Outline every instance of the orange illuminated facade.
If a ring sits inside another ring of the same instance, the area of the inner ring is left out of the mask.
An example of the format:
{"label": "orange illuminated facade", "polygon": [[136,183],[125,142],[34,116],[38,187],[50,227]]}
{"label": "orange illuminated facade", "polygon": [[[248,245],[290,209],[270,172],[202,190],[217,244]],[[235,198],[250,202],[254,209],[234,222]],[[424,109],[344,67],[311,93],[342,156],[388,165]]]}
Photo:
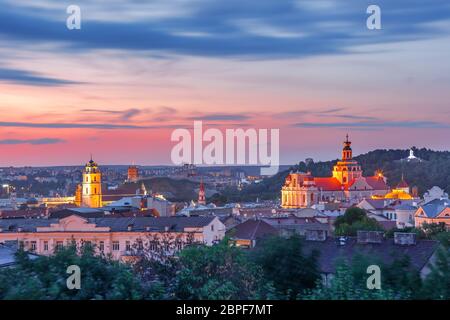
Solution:
{"label": "orange illuminated facade", "polygon": [[129,166],[127,174],[127,180],[131,182],[137,181],[139,178],[139,170],[137,166],[133,165]]}
{"label": "orange illuminated facade", "polygon": [[97,208],[103,206],[102,199],[102,182],[101,184],[102,175],[97,163],[92,160],[92,158],[86,165],[82,175],[82,206],[86,207]]}
{"label": "orange illuminated facade", "polygon": [[309,172],[305,173],[299,172],[292,172],[287,176],[281,192],[281,206],[287,209],[302,208],[309,207],[320,202],[341,201],[356,203],[360,201],[364,198],[371,197],[375,195],[379,195],[384,196],[389,190],[384,176],[380,173],[376,175],[368,177],[363,176],[361,167],[356,160],[353,159],[351,144],[347,135],[342,152],[342,159],[336,163],[333,169],[331,177],[315,177]]}

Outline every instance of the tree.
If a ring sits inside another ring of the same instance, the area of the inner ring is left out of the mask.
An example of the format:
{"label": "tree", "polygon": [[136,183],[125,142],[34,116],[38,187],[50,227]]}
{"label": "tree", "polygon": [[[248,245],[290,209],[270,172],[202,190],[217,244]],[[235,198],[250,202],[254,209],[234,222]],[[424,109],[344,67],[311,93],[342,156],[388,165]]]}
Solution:
{"label": "tree", "polygon": [[194,245],[186,248],[179,254],[179,270],[176,276],[176,280],[175,297],[181,299],[212,299],[210,300],[222,299],[226,300],[231,299],[250,299],[256,296],[260,282],[260,269],[248,259],[247,254],[241,249],[229,244],[228,238],[226,238],[218,244],[210,247],[203,245]]}
{"label": "tree", "polygon": [[299,293],[308,288],[313,288],[317,280],[320,276],[317,264],[317,252],[313,252],[307,255],[302,252],[302,245],[300,237],[297,234],[288,238],[276,236],[265,239],[260,242],[252,256],[255,263],[262,268],[264,276],[265,283],[271,283],[275,291],[279,298],[295,299]]}
{"label": "tree", "polygon": [[335,226],[335,234],[339,236],[356,236],[358,230],[365,230],[369,231],[384,230],[381,226],[375,219],[367,217],[365,210],[355,207],[347,209],[344,215],[337,218],[334,224]]}
{"label": "tree", "polygon": [[450,299],[450,254],[447,248],[440,248],[437,253],[436,261],[431,267],[431,271],[426,278],[424,282],[422,296],[425,299],[439,299],[446,300]]}
{"label": "tree", "polygon": [[321,281],[317,281],[317,286],[312,290],[307,290],[301,298],[307,300],[390,300],[394,299],[394,295],[392,291],[383,289],[379,290],[370,290],[365,287],[365,283],[363,283],[356,278],[353,272],[352,267],[345,263],[339,263],[336,269],[336,273],[329,286],[324,285]]}
{"label": "tree", "polygon": [[[18,251],[16,259],[18,264],[13,268],[0,270],[0,299],[31,299],[35,300],[48,299],[83,299],[141,299],[147,297],[147,293],[142,288],[137,277],[133,274],[132,269],[128,266],[108,258],[95,255],[94,249],[90,246],[84,246],[80,248],[71,246],[59,250],[53,255],[48,257],[42,256],[32,260],[24,251]],[[81,288],[73,290],[68,289],[66,281],[69,276],[66,272],[69,265],[78,265],[81,271]]]}

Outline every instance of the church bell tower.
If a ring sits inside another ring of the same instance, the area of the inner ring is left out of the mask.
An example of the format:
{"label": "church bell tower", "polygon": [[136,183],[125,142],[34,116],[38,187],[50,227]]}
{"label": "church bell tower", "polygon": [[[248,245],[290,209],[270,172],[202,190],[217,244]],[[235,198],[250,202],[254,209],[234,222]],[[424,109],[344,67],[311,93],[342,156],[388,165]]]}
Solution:
{"label": "church bell tower", "polygon": [[91,159],[86,165],[83,172],[82,192],[82,205],[86,207],[97,208],[102,206],[102,189],[101,178],[102,174],[98,167],[97,163],[93,161],[91,156]]}

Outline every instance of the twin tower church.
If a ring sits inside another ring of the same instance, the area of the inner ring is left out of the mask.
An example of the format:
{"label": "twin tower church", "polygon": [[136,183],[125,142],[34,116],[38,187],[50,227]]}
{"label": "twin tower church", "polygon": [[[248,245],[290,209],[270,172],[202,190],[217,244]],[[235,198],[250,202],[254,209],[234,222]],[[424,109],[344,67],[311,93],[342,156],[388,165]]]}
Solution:
{"label": "twin tower church", "polygon": [[365,198],[385,197],[390,190],[386,182],[386,178],[380,173],[374,176],[366,177],[363,176],[361,167],[356,160],[353,160],[351,144],[347,136],[342,152],[342,159],[336,163],[333,169],[331,177],[315,177],[310,173],[292,172],[287,176],[281,192],[281,204],[283,208],[302,208],[309,207],[320,202],[334,201],[355,203]]}

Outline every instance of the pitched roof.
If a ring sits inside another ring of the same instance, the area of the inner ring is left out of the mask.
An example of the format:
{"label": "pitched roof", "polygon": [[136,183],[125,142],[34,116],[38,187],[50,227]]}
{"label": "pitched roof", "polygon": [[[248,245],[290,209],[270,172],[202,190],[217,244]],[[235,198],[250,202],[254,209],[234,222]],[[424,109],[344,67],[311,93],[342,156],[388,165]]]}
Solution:
{"label": "pitched roof", "polygon": [[315,177],[314,180],[315,183],[318,188],[323,190],[324,191],[343,191],[341,183],[335,178],[333,177]]}
{"label": "pitched roof", "polygon": [[383,178],[378,176],[371,176],[369,177],[365,177],[367,183],[375,190],[389,190],[389,186],[388,186]]}
{"label": "pitched roof", "polygon": [[[166,227],[168,227],[170,231],[180,232],[184,230],[184,228],[197,228],[206,226],[217,217],[212,216],[202,217],[141,217],[91,218],[85,218],[89,223],[93,223],[97,225],[97,227],[110,227],[112,232],[127,231],[129,225],[133,226],[132,231],[145,231],[148,226],[151,231],[165,231]],[[48,227],[52,224],[58,223],[60,219],[0,219],[0,227],[4,230],[1,232],[17,232],[19,227],[24,232],[36,232],[37,227]]]}
{"label": "pitched roof", "polygon": [[446,208],[450,207],[450,201],[447,199],[435,199],[421,206],[421,207],[425,213],[429,218],[433,218],[437,216]]}
{"label": "pitched roof", "polygon": [[335,238],[329,238],[324,241],[304,241],[303,247],[306,253],[309,253],[316,249],[319,253],[318,262],[321,272],[326,273],[335,273],[336,268],[336,264],[339,260],[343,260],[347,262],[351,262],[354,256],[359,253],[372,257],[376,257],[384,263],[389,264],[393,262],[396,258],[400,258],[404,255],[409,256],[412,268],[418,271],[422,270],[429,260],[439,245],[439,241],[429,240],[418,240],[415,245],[396,245],[393,239],[387,239],[378,244],[358,244],[356,237],[348,237],[346,244],[342,246],[338,244]]}
{"label": "pitched roof", "polygon": [[278,233],[276,229],[266,222],[261,220],[250,219],[240,224],[239,224],[230,230],[229,232],[232,238],[241,239],[255,240],[259,238],[263,237],[267,235],[274,235]]}

